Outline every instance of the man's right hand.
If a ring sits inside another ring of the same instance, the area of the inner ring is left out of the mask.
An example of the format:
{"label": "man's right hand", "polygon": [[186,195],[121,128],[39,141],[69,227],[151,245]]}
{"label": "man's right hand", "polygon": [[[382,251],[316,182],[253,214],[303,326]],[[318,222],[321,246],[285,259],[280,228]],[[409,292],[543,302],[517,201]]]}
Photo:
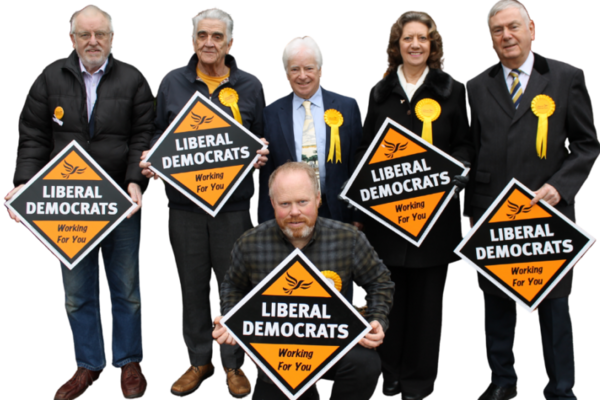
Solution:
{"label": "man's right hand", "polygon": [[[6,195],[4,199],[7,201],[11,199],[14,195],[20,191],[24,185],[25,184],[22,184],[14,188]],[[13,213],[10,209],[7,209],[8,212],[10,217],[18,223],[20,222],[20,220],[17,215]]]}
{"label": "man's right hand", "polygon": [[153,177],[154,177],[155,180],[158,179],[158,175],[156,174],[151,170],[149,168],[151,164],[150,162],[146,162],[142,161],[147,157],[149,150],[145,150],[142,154],[139,165],[142,169],[142,173],[145,177],[149,179]]}

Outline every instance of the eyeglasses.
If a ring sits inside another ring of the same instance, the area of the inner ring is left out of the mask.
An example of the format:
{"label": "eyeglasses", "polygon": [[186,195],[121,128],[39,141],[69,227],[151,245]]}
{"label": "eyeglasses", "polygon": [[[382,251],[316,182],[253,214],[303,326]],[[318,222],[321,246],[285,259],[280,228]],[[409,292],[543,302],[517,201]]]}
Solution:
{"label": "eyeglasses", "polygon": [[101,41],[107,39],[112,32],[99,31],[93,32],[87,32],[83,31],[85,32],[79,32],[75,33],[78,38],[82,40],[87,40],[91,39],[91,36],[94,35],[96,39],[96,40]]}

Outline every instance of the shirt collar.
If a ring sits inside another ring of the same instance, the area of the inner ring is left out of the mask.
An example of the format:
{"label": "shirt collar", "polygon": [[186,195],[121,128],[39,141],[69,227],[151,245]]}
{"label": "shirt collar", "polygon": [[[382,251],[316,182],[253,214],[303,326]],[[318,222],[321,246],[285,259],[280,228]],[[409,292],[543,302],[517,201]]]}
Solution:
{"label": "shirt collar", "polygon": [[[403,72],[403,64],[400,64],[397,70],[397,74],[402,87],[406,88],[408,83]],[[420,87],[423,83],[429,71],[429,67],[427,65],[418,81],[413,85],[417,88]]]}
{"label": "shirt collar", "polygon": [[[531,76],[532,71],[534,63],[534,56],[531,50],[527,58],[523,64],[518,68],[516,69],[520,70],[521,74],[526,74],[527,76]],[[508,80],[509,75],[512,70],[502,64],[505,80]]]}
{"label": "shirt collar", "polygon": [[[105,70],[108,63],[108,57],[105,62],[105,63],[93,74],[104,73]],[[80,58],[79,57],[79,62],[80,70],[82,73],[86,73],[89,75],[94,75],[89,73],[83,64]]]}
{"label": "shirt collar", "polygon": [[[312,104],[318,107],[323,108],[323,105],[322,92],[320,85],[318,89],[312,97],[308,99]],[[293,94],[293,109],[295,110],[300,108],[305,100],[301,98],[294,93]]]}

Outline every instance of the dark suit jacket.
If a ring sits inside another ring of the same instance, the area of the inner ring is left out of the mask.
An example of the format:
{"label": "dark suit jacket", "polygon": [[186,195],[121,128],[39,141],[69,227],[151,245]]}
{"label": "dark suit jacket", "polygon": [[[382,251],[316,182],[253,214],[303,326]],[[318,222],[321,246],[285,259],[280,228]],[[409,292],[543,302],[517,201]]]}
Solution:
{"label": "dark suit jacket", "polygon": [[[571,219],[575,220],[574,206],[575,196],[585,181],[600,150],[593,122],[591,102],[586,87],[582,71],[569,65],[534,54],[534,67],[517,111],[510,97],[500,63],[487,70],[472,80],[467,85],[471,114],[471,128],[476,150],[476,157],[471,174],[472,178],[467,188],[465,213],[477,221],[510,180],[514,177],[532,190],[537,190],[547,183],[553,186],[561,195],[561,200],[556,208]],[[531,110],[531,101],[539,94],[546,94],[554,100],[557,108],[548,119],[547,159],[540,159],[537,154],[536,141],[538,118]],[[563,297],[570,293],[572,277],[571,272],[558,284],[548,297]],[[500,291],[484,278],[480,277],[480,287],[486,292],[501,295]]]}
{"label": "dark suit jacket", "polygon": [[[339,129],[342,152],[341,163],[326,162],[326,179],[324,192],[333,219],[343,222],[350,223],[353,219],[353,211],[347,207],[347,203],[338,199],[343,183],[348,180],[352,172],[355,161],[354,157],[362,136],[362,128],[360,112],[357,104],[354,99],[336,94],[321,88],[325,110],[334,109],[342,114],[344,121]],[[268,193],[268,180],[272,172],[278,167],[288,161],[297,161],[294,137],[292,106],[293,93],[276,101],[264,109],[263,115],[264,127],[264,137],[269,143],[269,154],[267,164],[260,169],[260,181],[258,215],[258,221],[261,223],[274,218],[274,213]],[[329,155],[331,129],[326,124],[326,147],[325,156]]]}

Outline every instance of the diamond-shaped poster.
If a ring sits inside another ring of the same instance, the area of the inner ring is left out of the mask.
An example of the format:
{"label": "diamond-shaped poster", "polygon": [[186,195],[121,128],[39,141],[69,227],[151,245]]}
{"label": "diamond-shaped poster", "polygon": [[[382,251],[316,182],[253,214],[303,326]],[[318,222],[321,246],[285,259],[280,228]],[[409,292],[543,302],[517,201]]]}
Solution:
{"label": "diamond-shaped poster", "polygon": [[113,180],[88,154],[76,141],[72,141],[41,170],[5,205],[17,215],[23,224],[62,262],[71,269],[109,234],[136,206],[129,196]]}
{"label": "diamond-shaped poster", "polygon": [[419,247],[453,195],[455,186],[450,183],[455,175],[467,175],[469,169],[455,159],[391,119],[387,117],[340,196],[350,202],[354,206],[415,245]]}
{"label": "diamond-shaped poster", "polygon": [[267,148],[265,144],[251,132],[197,91],[161,136],[148,154],[145,160],[152,164],[150,168],[164,180],[214,217],[246,176],[250,172],[257,157],[257,150]]}
{"label": "diamond-shaped poster", "polygon": [[370,331],[371,327],[335,287],[331,280],[323,275],[300,250],[296,249],[232,309],[221,321],[245,351],[282,391],[289,399],[297,399]]}
{"label": "diamond-shaped poster", "polygon": [[569,271],[596,240],[561,213],[542,200],[532,206],[531,201],[536,195],[518,181],[514,177],[454,251],[500,289],[528,310],[533,311],[553,288]]}

